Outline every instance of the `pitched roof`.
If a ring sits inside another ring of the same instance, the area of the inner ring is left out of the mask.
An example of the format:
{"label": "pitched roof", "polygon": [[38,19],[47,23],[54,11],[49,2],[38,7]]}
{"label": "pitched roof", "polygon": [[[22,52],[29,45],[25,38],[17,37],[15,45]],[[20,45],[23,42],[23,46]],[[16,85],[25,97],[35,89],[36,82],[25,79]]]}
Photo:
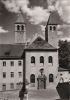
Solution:
{"label": "pitched roof", "polygon": [[25,46],[24,45],[20,45],[19,43],[19,45],[17,44],[12,45],[14,44],[0,44],[0,58],[20,58],[22,56]]}
{"label": "pitched roof", "polygon": [[16,22],[17,23],[24,23],[24,20],[23,15],[20,11],[18,14],[18,16]]}
{"label": "pitched roof", "polygon": [[40,37],[37,37],[35,41],[31,43],[33,44],[29,45],[30,46],[26,49],[28,50],[57,50],[57,49],[48,43]]}
{"label": "pitched roof", "polygon": [[48,24],[53,24],[56,25],[54,24],[60,25],[64,23],[57,11],[54,11],[50,13],[49,19],[47,24],[50,25]]}

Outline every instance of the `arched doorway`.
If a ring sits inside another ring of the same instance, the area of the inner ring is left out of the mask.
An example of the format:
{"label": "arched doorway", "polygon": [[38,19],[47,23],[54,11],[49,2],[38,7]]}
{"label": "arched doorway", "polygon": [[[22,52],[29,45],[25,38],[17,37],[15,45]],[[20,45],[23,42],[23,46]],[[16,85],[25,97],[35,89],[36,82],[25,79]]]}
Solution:
{"label": "arched doorway", "polygon": [[53,74],[49,74],[49,82],[53,82],[54,80]]}
{"label": "arched doorway", "polygon": [[46,78],[45,74],[43,74],[44,69],[42,69],[44,68],[40,69],[40,74],[39,74],[37,79],[38,85],[38,89],[46,89]]}
{"label": "arched doorway", "polygon": [[35,75],[33,74],[31,74],[30,79],[31,87],[35,87]]}
{"label": "arched doorway", "polygon": [[35,83],[35,75],[33,74],[31,74],[30,79],[30,83]]}

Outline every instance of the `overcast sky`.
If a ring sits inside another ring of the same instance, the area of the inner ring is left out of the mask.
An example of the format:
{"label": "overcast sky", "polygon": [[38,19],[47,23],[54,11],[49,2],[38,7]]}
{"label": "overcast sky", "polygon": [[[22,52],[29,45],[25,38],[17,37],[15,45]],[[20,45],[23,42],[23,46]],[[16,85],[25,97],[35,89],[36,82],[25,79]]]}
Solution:
{"label": "overcast sky", "polygon": [[27,33],[26,31],[27,39],[31,40],[29,39],[31,38],[36,34],[38,34],[36,33],[43,35],[44,37],[44,29],[46,25],[47,21],[49,17],[49,11],[51,11],[56,10],[59,14],[60,15],[62,20],[66,22],[69,25],[63,25],[60,29],[60,27],[59,25],[60,31],[58,32],[58,36],[64,38],[64,39],[67,38],[70,40],[70,24],[69,26],[70,22],[70,0],[0,0],[0,43],[14,43],[14,24],[17,18],[18,13],[20,8],[21,7],[23,14],[26,25],[26,27]]}

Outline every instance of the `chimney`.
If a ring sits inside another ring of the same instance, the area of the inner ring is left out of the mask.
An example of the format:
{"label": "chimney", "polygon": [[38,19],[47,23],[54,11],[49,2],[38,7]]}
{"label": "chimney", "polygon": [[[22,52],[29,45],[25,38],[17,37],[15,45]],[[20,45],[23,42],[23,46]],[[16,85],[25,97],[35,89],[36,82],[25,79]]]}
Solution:
{"label": "chimney", "polygon": [[45,41],[48,42],[48,26],[46,24],[45,31]]}

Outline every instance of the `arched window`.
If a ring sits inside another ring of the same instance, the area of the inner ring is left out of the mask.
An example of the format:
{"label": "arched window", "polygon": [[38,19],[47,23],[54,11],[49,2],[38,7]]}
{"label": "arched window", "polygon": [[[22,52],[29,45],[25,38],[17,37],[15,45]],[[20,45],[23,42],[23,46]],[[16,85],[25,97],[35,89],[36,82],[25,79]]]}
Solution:
{"label": "arched window", "polygon": [[52,30],[52,26],[50,26],[50,30]]}
{"label": "arched window", "polygon": [[53,30],[56,30],[56,26],[53,26]]}
{"label": "arched window", "polygon": [[33,55],[31,58],[31,63],[35,63],[35,57]]}
{"label": "arched window", "polygon": [[50,57],[49,55],[48,60],[49,63],[53,63],[53,59],[51,55]]}
{"label": "arched window", "polygon": [[30,78],[30,82],[33,83],[35,83],[35,75],[33,74],[31,74]]}
{"label": "arched window", "polygon": [[17,26],[17,30],[20,30],[20,26],[18,24]]}
{"label": "arched window", "polygon": [[54,79],[53,74],[49,74],[49,82],[53,82],[54,81],[53,77]]}
{"label": "arched window", "polygon": [[44,63],[44,57],[42,55],[40,58],[40,63]]}
{"label": "arched window", "polygon": [[21,29],[22,30],[24,30],[24,26],[22,24]]}

